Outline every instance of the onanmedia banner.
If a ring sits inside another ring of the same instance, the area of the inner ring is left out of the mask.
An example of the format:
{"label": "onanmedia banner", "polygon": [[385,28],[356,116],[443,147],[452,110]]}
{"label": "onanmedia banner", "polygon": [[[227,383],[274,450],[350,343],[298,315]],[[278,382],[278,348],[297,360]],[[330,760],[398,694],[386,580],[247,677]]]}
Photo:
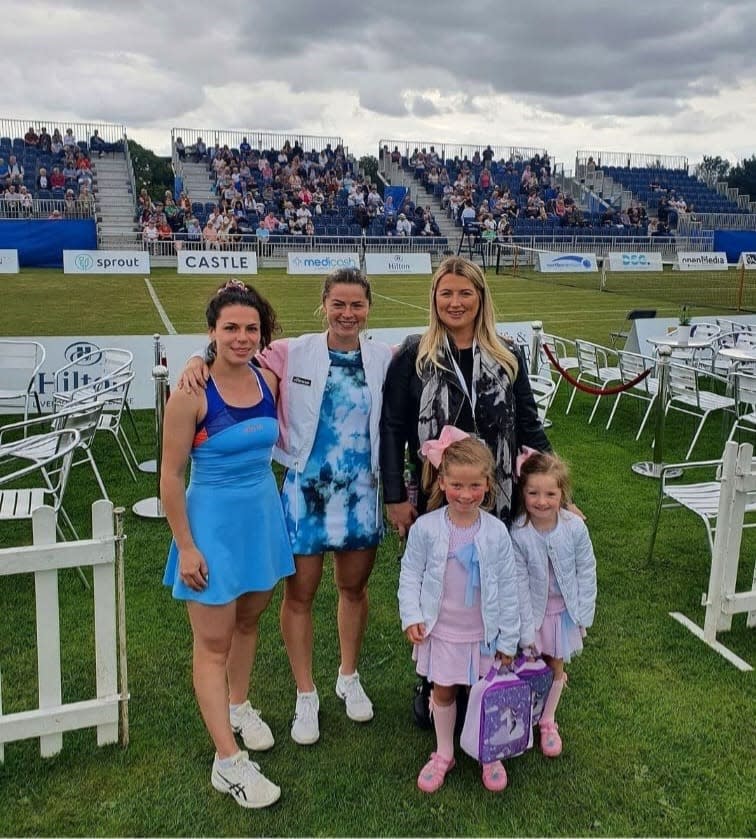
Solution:
{"label": "onanmedia banner", "polygon": [[726,271],[728,268],[728,262],[726,253],[722,251],[718,252],[692,252],[678,251],[678,260],[676,266],[678,270],[691,271],[716,270],[721,270]]}

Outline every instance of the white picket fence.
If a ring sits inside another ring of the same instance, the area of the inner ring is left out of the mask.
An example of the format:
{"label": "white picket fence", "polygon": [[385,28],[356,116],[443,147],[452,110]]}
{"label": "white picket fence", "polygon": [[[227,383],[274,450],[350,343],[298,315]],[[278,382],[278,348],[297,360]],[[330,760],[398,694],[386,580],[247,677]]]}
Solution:
{"label": "white picket fence", "polygon": [[671,616],[742,671],[750,671],[754,668],[717,640],[717,633],[731,630],[733,615],[747,612],[746,627],[756,627],[756,566],[750,591],[736,592],[736,588],[746,503],[756,495],[756,466],[753,459],[753,445],[730,442],[726,444],[722,468],[720,497],[708,592],[703,595],[702,603],[706,608],[703,630],[680,612],[671,612]]}
{"label": "white picket fence", "polygon": [[[49,507],[41,507],[33,512],[33,545],[0,550],[0,576],[33,573],[35,578],[36,622],[39,708],[10,714],[2,714],[2,683],[0,683],[0,764],[4,759],[4,743],[39,737],[41,755],[47,758],[62,751],[63,732],[96,726],[98,745],[116,743],[119,737],[119,708],[121,719],[121,743],[126,746],[128,739],[125,632],[122,580],[122,537],[120,524],[115,528],[113,504],[100,499],[92,505],[92,539],[56,543],[55,512]],[[96,697],[88,700],[66,703],[62,702],[60,623],[58,581],[58,569],[92,566],[93,577]],[[6,684],[6,693],[10,695],[13,685]]]}

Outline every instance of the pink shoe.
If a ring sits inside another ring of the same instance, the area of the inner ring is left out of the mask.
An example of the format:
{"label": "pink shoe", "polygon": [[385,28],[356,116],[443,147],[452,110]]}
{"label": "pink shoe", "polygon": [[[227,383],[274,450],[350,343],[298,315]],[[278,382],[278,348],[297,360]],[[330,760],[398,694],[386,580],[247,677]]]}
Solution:
{"label": "pink shoe", "polygon": [[562,741],[558,732],[558,724],[554,721],[541,721],[539,725],[541,750],[546,757],[556,757],[560,755],[562,751]]}
{"label": "pink shoe", "polygon": [[419,774],[417,782],[418,789],[426,793],[432,793],[436,791],[443,785],[446,774],[454,768],[455,764],[454,758],[448,759],[439,754],[434,752]]}
{"label": "pink shoe", "polygon": [[508,780],[506,771],[501,761],[497,761],[483,765],[482,772],[482,781],[485,788],[490,791],[495,792],[500,792],[506,788]]}

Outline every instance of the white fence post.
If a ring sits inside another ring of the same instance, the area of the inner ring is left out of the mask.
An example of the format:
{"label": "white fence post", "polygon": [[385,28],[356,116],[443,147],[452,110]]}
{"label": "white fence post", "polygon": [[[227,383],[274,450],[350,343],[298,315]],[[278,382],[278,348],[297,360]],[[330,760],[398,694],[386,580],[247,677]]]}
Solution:
{"label": "white fence post", "polygon": [[[123,695],[118,692],[118,660],[115,562],[117,537],[114,533],[113,506],[110,501],[101,500],[92,505],[92,539],[56,543],[55,513],[50,507],[40,507],[32,514],[34,545],[0,550],[0,577],[14,574],[35,573],[35,588],[38,666],[39,705],[37,709],[8,714],[2,712],[2,686],[0,682],[0,764],[4,758],[4,743],[39,737],[41,755],[48,758],[62,750],[62,732],[78,729],[96,727],[98,745],[118,742],[119,703],[128,701],[125,683],[121,687]],[[60,568],[93,567],[96,698],[67,704],[62,702],[60,624],[57,572]],[[125,644],[121,647],[122,670],[125,674]]]}

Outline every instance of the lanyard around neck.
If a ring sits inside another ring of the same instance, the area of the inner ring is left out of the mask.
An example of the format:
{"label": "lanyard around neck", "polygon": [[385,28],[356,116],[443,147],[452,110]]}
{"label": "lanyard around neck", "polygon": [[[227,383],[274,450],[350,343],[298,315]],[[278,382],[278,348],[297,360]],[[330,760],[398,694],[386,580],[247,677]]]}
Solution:
{"label": "lanyard around neck", "polygon": [[[475,387],[469,388],[453,352],[447,335],[445,337],[446,348],[454,370],[462,390],[470,404],[472,409],[473,421],[475,421],[476,394]],[[477,345],[473,340],[472,351],[474,356]]]}

